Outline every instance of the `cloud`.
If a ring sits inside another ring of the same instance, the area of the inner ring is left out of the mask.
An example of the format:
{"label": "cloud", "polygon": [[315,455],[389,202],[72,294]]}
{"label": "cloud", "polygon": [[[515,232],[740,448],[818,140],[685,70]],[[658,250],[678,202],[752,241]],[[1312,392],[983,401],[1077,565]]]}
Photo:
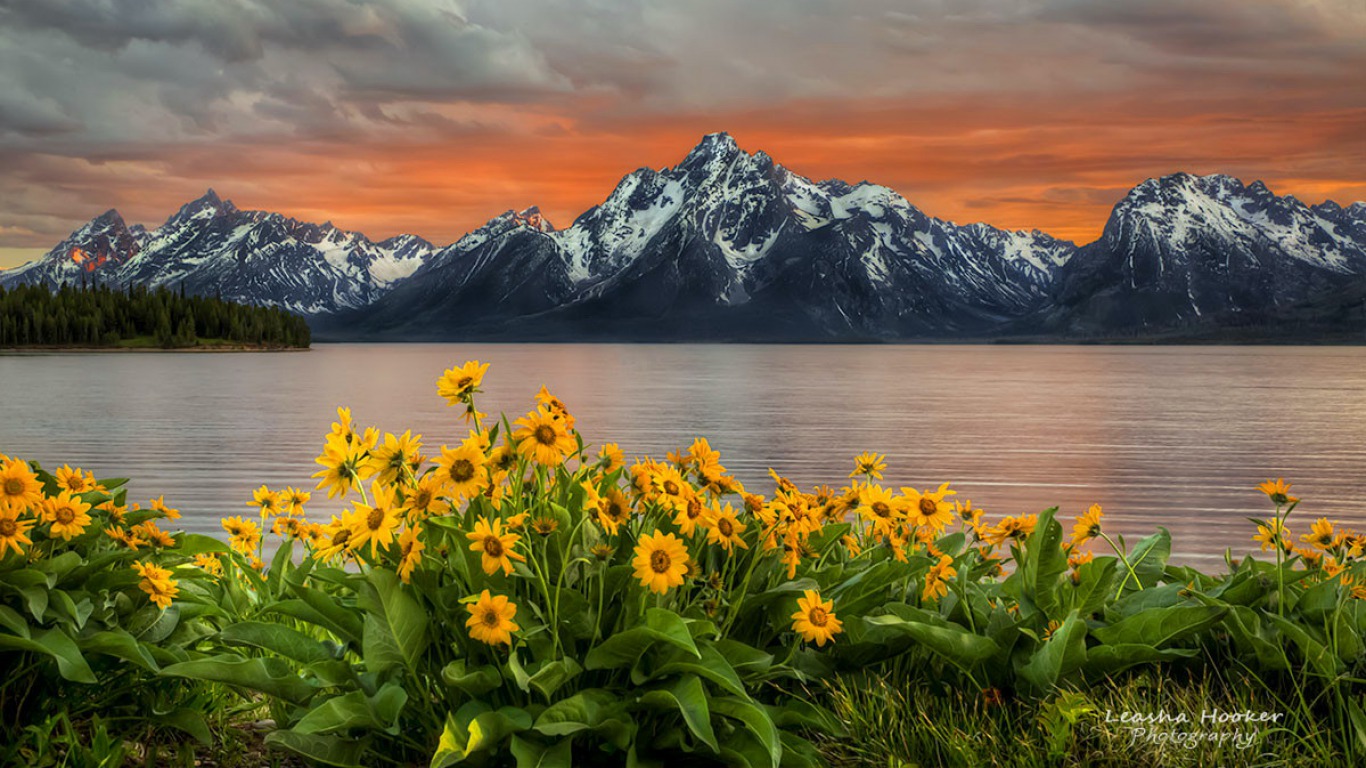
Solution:
{"label": "cloud", "polygon": [[703,131],[725,130],[813,177],[869,178],[897,189],[935,215],[1045,229],[1083,240],[1102,225],[1108,197],[1145,177],[1178,170],[1223,171],[1280,181],[1309,196],[1359,195],[1366,177],[1366,88],[1366,12],[1358,0],[1124,0],[793,0],[738,3],[727,0],[0,0],[0,247],[48,246],[95,213],[116,205],[132,220],[152,223],[209,185],[245,201],[387,234],[408,229],[436,240],[450,239],[506,208],[539,202],[562,223],[604,196],[621,174],[641,165],[675,163]]}

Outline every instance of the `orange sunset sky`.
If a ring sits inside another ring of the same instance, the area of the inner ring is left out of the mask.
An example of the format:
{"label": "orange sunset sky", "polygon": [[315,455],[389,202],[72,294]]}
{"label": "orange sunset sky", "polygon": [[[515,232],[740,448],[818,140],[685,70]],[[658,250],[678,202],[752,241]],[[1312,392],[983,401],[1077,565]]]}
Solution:
{"label": "orange sunset sky", "polygon": [[1147,177],[1175,172],[1228,173],[1310,202],[1366,200],[1366,6],[1355,0],[1239,0],[1091,2],[814,0],[731,2],[591,0],[385,0],[367,3],[329,0],[270,5],[246,0],[189,0],[122,7],[99,0],[15,0],[0,12],[0,267],[37,257],[91,217],[117,207],[129,222],[153,226],[211,186],[241,207],[267,209],[384,237],[408,231],[444,245],[506,209],[538,205],[557,226],[567,226],[635,167],[676,165],[705,132],[729,131],[746,151],[762,151],[807,177],[873,181],[891,187],[934,217],[1043,231],[1083,243],[1095,238],[1123,192]]}

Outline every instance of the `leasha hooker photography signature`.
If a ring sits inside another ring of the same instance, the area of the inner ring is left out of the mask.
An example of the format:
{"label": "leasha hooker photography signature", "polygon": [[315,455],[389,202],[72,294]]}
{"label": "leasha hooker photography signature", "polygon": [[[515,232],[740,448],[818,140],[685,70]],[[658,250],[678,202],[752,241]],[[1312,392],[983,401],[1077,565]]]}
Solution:
{"label": "leasha hooker photography signature", "polygon": [[1252,748],[1268,728],[1279,725],[1285,714],[1280,712],[1247,710],[1232,711],[1215,708],[1196,713],[1161,710],[1146,712],[1105,710],[1103,719],[1106,724],[1116,726],[1128,736],[1130,746],[1167,747],[1190,750],[1205,744],[1224,744],[1240,750]]}

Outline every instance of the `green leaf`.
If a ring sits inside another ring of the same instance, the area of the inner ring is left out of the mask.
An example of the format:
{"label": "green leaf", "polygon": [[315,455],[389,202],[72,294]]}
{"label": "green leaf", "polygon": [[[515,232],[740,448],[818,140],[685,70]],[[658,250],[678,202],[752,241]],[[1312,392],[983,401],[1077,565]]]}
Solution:
{"label": "green leaf", "polygon": [[227,626],[219,635],[219,639],[229,645],[242,645],[264,649],[304,664],[333,659],[333,655],[326,646],[303,633],[280,624],[251,621],[244,621]]}
{"label": "green leaf", "polygon": [[750,733],[756,737],[767,751],[769,765],[775,768],[782,762],[783,750],[778,729],[764,709],[748,700],[732,697],[717,697],[710,700],[712,712],[721,716],[740,721]]}
{"label": "green leaf", "polygon": [[1345,666],[1335,653],[1316,638],[1305,628],[1291,621],[1274,614],[1267,614],[1267,618],[1287,637],[1291,639],[1298,648],[1311,668],[1318,674],[1326,678],[1332,678],[1339,674]]}
{"label": "green leaf", "polygon": [[894,615],[864,617],[864,622],[873,627],[883,628],[906,634],[917,642],[961,669],[967,671],[998,653],[999,646],[990,638],[972,633],[955,625],[940,626],[904,619]]}
{"label": "green leaf", "polygon": [[1224,625],[1242,654],[1254,656],[1259,667],[1269,670],[1289,670],[1289,661],[1279,639],[1262,621],[1260,614],[1245,606],[1232,606],[1226,618]]}
{"label": "green leaf", "polygon": [[369,743],[368,739],[360,740],[344,739],[333,735],[300,733],[290,730],[277,730],[267,735],[263,741],[268,747],[285,750],[300,755],[313,762],[343,768],[361,768],[360,760],[367,750]]}
{"label": "green leaf", "polygon": [[525,739],[520,736],[512,736],[510,750],[516,761],[516,768],[572,768],[571,739],[558,740],[554,745],[547,746]]}
{"label": "green leaf", "polygon": [[354,729],[366,729],[397,733],[397,718],[407,700],[407,693],[399,684],[391,683],[384,686],[372,697],[367,697],[363,691],[355,690],[343,695],[334,697],[312,708],[290,730],[303,734],[344,732]]}
{"label": "green leaf", "polygon": [[495,711],[489,711],[487,705],[477,702],[471,702],[453,714],[448,714],[444,730],[430,764],[431,768],[442,768],[460,763],[475,753],[496,748],[513,735],[529,730],[532,724],[531,716],[523,710],[512,707],[503,707]]}
{"label": "green leaf", "polygon": [[1339,595],[1340,583],[1335,579],[1329,579],[1307,588],[1294,603],[1294,610],[1306,619],[1316,623],[1321,623],[1331,614],[1336,612],[1339,602]]}
{"label": "green leaf", "polygon": [[362,591],[361,607],[368,612],[364,628],[365,654],[369,660],[371,642],[377,640],[396,650],[403,663],[411,670],[416,670],[428,643],[428,615],[409,590],[404,588],[395,572],[376,567],[368,573],[371,590]]}
{"label": "green leaf", "polygon": [[1139,585],[1134,585],[1134,578],[1122,565],[1117,574],[1121,581],[1121,591],[1147,590],[1157,585],[1164,572],[1171,553],[1171,537],[1167,528],[1159,527],[1158,532],[1142,539],[1128,556],[1128,561],[1139,581]]}
{"label": "green leaf", "polygon": [[75,682],[91,684],[97,684],[97,680],[77,645],[69,636],[57,629],[34,630],[31,639],[0,634],[0,647],[32,652],[49,656],[55,660],[60,674],[63,678]]}
{"label": "green leaf", "polygon": [[316,689],[293,672],[287,663],[280,659],[271,657],[246,659],[229,655],[212,657],[173,664],[162,670],[162,675],[222,683],[248,689],[296,703],[302,704],[312,696]]}
{"label": "green leaf", "polygon": [[5,605],[0,605],[0,626],[8,630],[15,635],[25,638],[30,638],[30,630],[27,622],[22,615],[12,608]]}
{"label": "green leaf", "polygon": [[541,713],[535,722],[534,731],[549,736],[568,736],[585,731],[591,731],[623,750],[629,745],[635,728],[628,715],[624,715],[622,702],[612,693],[599,689],[588,689],[553,704]]}
{"label": "green leaf", "polygon": [[1216,606],[1195,605],[1148,609],[1128,617],[1116,623],[1092,630],[1092,634],[1105,645],[1144,645],[1160,648],[1173,641],[1205,630],[1220,622],[1227,613],[1226,608]]}
{"label": "green leaf", "polygon": [[1068,568],[1066,552],[1061,549],[1062,527],[1055,517],[1058,508],[1054,507],[1039,514],[1035,528],[1024,542],[1024,559],[1020,566],[1021,596],[1024,602],[1035,606],[1050,619],[1058,619],[1064,614],[1059,592],[1061,576]]}
{"label": "green leaf", "polygon": [[637,676],[633,671],[633,683],[640,685],[650,680],[657,680],[674,675],[693,674],[706,679],[733,695],[744,697],[748,695],[743,683],[724,656],[708,643],[699,649],[701,654],[700,660],[693,659],[681,650],[672,650],[662,662],[648,673]]}
{"label": "green leaf", "polygon": [[646,692],[640,698],[640,702],[643,706],[655,708],[674,708],[679,711],[690,731],[714,751],[720,751],[710,720],[711,716],[707,697],[699,678],[694,675],[684,675],[669,686],[654,689]]}
{"label": "green leaf", "polygon": [[146,647],[129,633],[121,628],[111,630],[101,631],[79,638],[78,642],[82,650],[88,654],[100,654],[124,660],[154,672],[159,671],[160,667]]}
{"label": "green leaf", "polygon": [[1087,652],[1085,668],[1088,673],[1098,676],[1112,675],[1139,664],[1153,664],[1185,658],[1192,658],[1200,654],[1197,649],[1159,649],[1150,645],[1134,644],[1112,644],[1092,647]]}
{"label": "green leaf", "polygon": [[290,601],[284,601],[277,603],[274,609],[326,628],[340,639],[356,644],[360,643],[363,631],[361,619],[354,610],[345,606],[334,597],[320,590],[296,584],[291,581],[287,583],[291,592],[311,610],[302,610]]}
{"label": "green leaf", "polygon": [[231,551],[227,544],[214,537],[198,534],[186,533],[181,536],[175,550],[176,554],[191,557],[201,554],[211,554],[226,553]]}
{"label": "green leaf", "polygon": [[501,686],[503,681],[501,676],[496,668],[490,665],[485,665],[466,671],[466,659],[458,659],[446,665],[442,672],[442,679],[447,685],[463,692],[473,697],[478,697]]}
{"label": "green leaf", "polygon": [[1045,691],[1053,689],[1063,677],[1081,666],[1086,660],[1086,625],[1074,611],[1034,653],[1026,664],[1019,669],[1020,676],[1040,690]]}
{"label": "green leaf", "polygon": [[590,651],[585,660],[584,666],[589,670],[609,669],[632,666],[648,649],[658,643],[664,643],[683,649],[699,659],[700,654],[683,619],[671,611],[651,607],[646,613],[644,626],[637,626],[611,636]]}
{"label": "green leaf", "polygon": [[179,708],[167,714],[161,715],[154,715],[150,718],[155,722],[180,730],[193,738],[200,744],[207,747],[213,745],[213,738],[202,713],[188,708]]}
{"label": "green leaf", "polygon": [[583,672],[583,667],[572,658],[566,658],[550,662],[544,665],[534,674],[528,680],[529,687],[537,692],[549,702],[556,691]]}

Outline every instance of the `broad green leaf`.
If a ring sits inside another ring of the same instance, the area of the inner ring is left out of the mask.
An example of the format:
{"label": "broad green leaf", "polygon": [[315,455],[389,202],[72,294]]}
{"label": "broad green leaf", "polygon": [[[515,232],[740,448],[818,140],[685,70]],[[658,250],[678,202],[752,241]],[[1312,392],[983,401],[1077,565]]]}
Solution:
{"label": "broad green leaf", "polygon": [[401,686],[392,683],[382,687],[373,697],[367,697],[363,691],[355,690],[343,695],[331,698],[319,705],[314,706],[290,729],[298,733],[335,733],[358,729],[376,730],[397,733],[396,720],[407,700],[407,694]]}
{"label": "broad green leaf", "polygon": [[683,619],[673,612],[665,609],[652,608],[647,610],[644,624],[613,635],[591,650],[585,659],[584,667],[589,670],[609,669],[631,666],[651,647],[658,643],[669,644],[687,651],[695,657],[700,658],[700,654]]}
{"label": "broad green leaf", "polygon": [[1332,678],[1339,674],[1345,666],[1335,653],[1305,628],[1296,623],[1274,614],[1268,614],[1267,618],[1288,638],[1294,642],[1309,665],[1316,673],[1326,678]]}
{"label": "broad green leaf", "polygon": [[367,574],[371,590],[362,592],[362,607],[368,612],[363,635],[366,641],[365,656],[370,656],[369,643],[379,635],[387,636],[384,641],[392,640],[392,644],[410,670],[415,670],[428,644],[428,616],[411,592],[404,587],[395,573],[376,567]]}
{"label": "broad green leaf", "polygon": [[1252,609],[1244,606],[1232,606],[1227,614],[1224,624],[1242,654],[1254,656],[1260,668],[1268,670],[1289,670],[1289,662],[1279,637],[1263,624],[1260,614]]}
{"label": "broad green leaf", "polygon": [[734,697],[715,697],[710,700],[711,709],[714,714],[740,721],[747,730],[757,738],[767,751],[770,766],[776,768],[782,762],[783,750],[778,729],[764,709],[751,701]]}
{"label": "broad green leaf", "polygon": [[960,668],[967,671],[996,654],[1000,647],[991,639],[954,626],[938,626],[917,621],[911,621],[892,615],[884,615],[863,618],[868,625],[906,634],[918,643]]}
{"label": "broad green leaf", "polygon": [[176,554],[191,557],[200,554],[209,554],[226,553],[231,551],[227,544],[214,537],[198,534],[185,533],[181,536],[175,550]]}
{"label": "broad green leaf", "polygon": [[[359,644],[362,636],[362,621],[355,611],[339,603],[335,597],[315,588],[299,585],[287,580],[291,592],[311,609],[311,612],[301,611],[289,614],[331,630],[339,639]],[[276,606],[277,611],[282,608],[290,601],[284,601]]]}
{"label": "broad green leaf", "polygon": [[634,733],[634,724],[624,712],[622,702],[612,693],[599,689],[588,689],[553,704],[541,713],[535,722],[534,731],[549,736],[568,736],[585,731],[593,731],[606,741],[624,749],[628,746]]}
{"label": "broad green leaf", "polygon": [[514,735],[511,740],[510,751],[516,761],[516,768],[572,768],[571,739],[562,739],[548,746]]}
{"label": "broad green leaf", "polygon": [[1112,644],[1093,647],[1087,651],[1085,668],[1088,673],[1098,676],[1112,675],[1131,667],[1141,664],[1153,664],[1185,658],[1192,658],[1200,654],[1197,649],[1159,649],[1149,645],[1135,644]]}
{"label": "broad green leaf", "polygon": [[1059,592],[1060,580],[1068,567],[1066,553],[1061,549],[1062,526],[1055,518],[1057,507],[1040,512],[1034,530],[1024,542],[1024,561],[1020,565],[1019,574],[1022,600],[1037,607],[1047,618],[1057,620],[1065,614]]}
{"label": "broad green leaf", "polygon": [[263,649],[304,664],[332,659],[333,655],[323,644],[304,634],[281,624],[250,621],[245,621],[229,625],[219,635],[219,639],[229,645],[244,645]]}
{"label": "broad green leaf", "polygon": [[530,729],[532,724],[532,717],[523,710],[513,707],[503,707],[495,711],[483,711],[473,716],[465,726],[460,725],[464,719],[458,712],[455,716],[448,715],[446,726],[430,764],[432,768],[442,768],[460,763],[474,754],[500,747],[509,737]]}
{"label": "broad green leaf", "polygon": [[650,680],[656,680],[675,675],[694,674],[708,680],[729,693],[743,697],[748,695],[744,685],[727,660],[714,648],[708,643],[700,647],[701,659],[693,659],[684,652],[675,650],[667,654],[665,659],[646,674],[637,676],[633,670],[633,683],[640,685]]}
{"label": "broad green leaf", "polygon": [[1040,690],[1047,691],[1053,689],[1063,677],[1081,666],[1086,661],[1086,649],[1085,640],[1087,632],[1086,625],[1074,611],[1034,653],[1029,661],[1019,668],[1019,675]]}
{"label": "broad green leaf", "polygon": [[640,698],[641,705],[653,708],[673,708],[679,711],[690,731],[699,739],[714,751],[720,751],[710,720],[711,715],[706,694],[699,678],[694,675],[684,675],[670,685],[645,692]]}
{"label": "broad green leaf", "polygon": [[495,689],[502,685],[503,680],[497,669],[490,665],[484,665],[471,670],[466,670],[466,659],[458,659],[446,665],[442,672],[442,679],[446,684],[471,696],[477,697]]}
{"label": "broad green leaf", "polygon": [[69,636],[57,629],[35,630],[30,638],[5,635],[0,635],[0,647],[32,652],[49,656],[56,662],[60,675],[70,681],[97,685],[97,680],[77,645]]}
{"label": "broad green leaf", "polygon": [[100,654],[121,659],[137,665],[153,672],[159,671],[159,666],[146,646],[141,643],[125,630],[118,628],[113,630],[101,631],[79,638],[78,642],[82,650],[88,654]]}
{"label": "broad green leaf", "polygon": [[248,689],[296,703],[304,703],[312,696],[316,689],[298,676],[283,660],[274,657],[248,659],[229,655],[219,656],[183,662],[171,665],[162,670],[163,675],[222,683]]}
{"label": "broad green leaf", "polygon": [[1205,630],[1220,622],[1227,612],[1226,608],[1202,605],[1192,605],[1150,609],[1130,616],[1116,623],[1092,630],[1092,635],[1106,645],[1144,645],[1160,648],[1173,641]]}
{"label": "broad green leaf", "polygon": [[277,730],[267,735],[263,741],[268,747],[285,750],[300,755],[313,762],[341,768],[361,768],[360,760],[367,750],[369,739],[353,740],[331,735],[299,733],[291,730]]}
{"label": "broad green leaf", "polygon": [[30,637],[30,630],[27,621],[19,612],[8,606],[4,605],[0,605],[0,626],[6,629],[13,634],[20,637],[26,638]]}
{"label": "broad green leaf", "polygon": [[1171,551],[1171,537],[1167,528],[1159,527],[1157,532],[1141,540],[1128,555],[1129,564],[1138,578],[1139,584],[1134,585],[1134,577],[1122,564],[1116,574],[1121,583],[1121,592],[1130,591],[1147,590],[1157,585],[1165,570]]}
{"label": "broad green leaf", "polygon": [[188,708],[179,708],[167,714],[161,715],[152,715],[150,719],[161,724],[172,727],[189,735],[202,745],[207,747],[213,745],[213,738],[202,713]]}
{"label": "broad green leaf", "polygon": [[537,692],[549,702],[555,692],[584,671],[581,665],[571,658],[548,662],[529,678],[529,687]]}
{"label": "broad green leaf", "polygon": [[1294,603],[1294,611],[1308,620],[1317,624],[1322,622],[1339,607],[1339,598],[1340,582],[1335,579],[1329,579],[1307,588]]}

